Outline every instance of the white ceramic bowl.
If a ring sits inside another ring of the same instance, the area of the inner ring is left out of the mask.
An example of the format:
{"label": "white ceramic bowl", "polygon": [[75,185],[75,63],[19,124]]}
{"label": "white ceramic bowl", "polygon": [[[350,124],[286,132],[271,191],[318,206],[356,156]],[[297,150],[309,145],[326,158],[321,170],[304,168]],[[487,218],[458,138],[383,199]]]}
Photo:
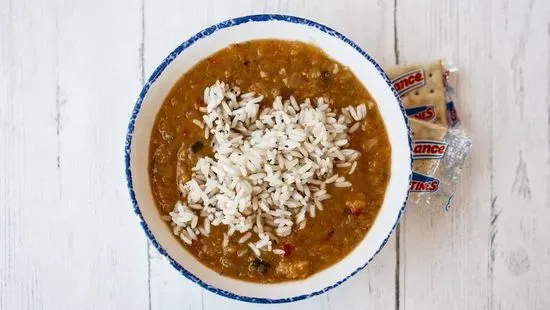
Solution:
{"label": "white ceramic bowl", "polygon": [[[315,22],[296,17],[279,15],[256,15],[232,19],[205,29],[180,45],[159,65],[142,89],[130,119],[125,148],[125,165],[128,187],[135,211],[147,236],[155,247],[184,276],[211,291],[227,297],[250,302],[271,303],[295,301],[323,293],[340,284],[366,266],[385,244],[396,226],[403,211],[407,197],[411,172],[411,145],[407,119],[401,103],[387,76],[376,62],[353,42],[337,32]],[[297,40],[317,45],[332,58],[349,67],[366,87],[376,101],[386,126],[392,150],[391,175],[382,207],[372,227],[362,242],[346,257],[336,264],[304,280],[274,284],[261,284],[241,281],[222,276],[201,264],[180,245],[166,223],[162,221],[156,208],[149,182],[148,169],[148,151],[152,127],[157,113],[166,95],[178,79],[196,63],[211,54],[233,43],[262,38]]]}

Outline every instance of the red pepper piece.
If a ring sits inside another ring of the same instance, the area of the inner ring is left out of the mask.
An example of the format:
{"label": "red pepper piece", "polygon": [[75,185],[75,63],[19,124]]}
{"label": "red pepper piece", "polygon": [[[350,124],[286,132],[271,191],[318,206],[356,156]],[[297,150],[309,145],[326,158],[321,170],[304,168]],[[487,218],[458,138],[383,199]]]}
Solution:
{"label": "red pepper piece", "polygon": [[350,208],[350,213],[355,216],[358,216],[362,213],[362,209],[361,208],[351,207]]}
{"label": "red pepper piece", "polygon": [[283,244],[281,247],[281,249],[285,252],[283,256],[286,257],[290,255],[293,252],[294,248],[295,247],[290,244]]}

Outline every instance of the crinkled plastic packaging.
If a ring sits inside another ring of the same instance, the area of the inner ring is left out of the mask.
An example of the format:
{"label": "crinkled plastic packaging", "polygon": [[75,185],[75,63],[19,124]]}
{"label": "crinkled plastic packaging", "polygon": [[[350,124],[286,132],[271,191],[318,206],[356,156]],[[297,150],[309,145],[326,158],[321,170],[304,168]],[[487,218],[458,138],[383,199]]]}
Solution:
{"label": "crinkled plastic packaging", "polygon": [[438,60],[431,63],[400,66],[387,70],[388,74],[396,90],[401,97],[409,120],[413,145],[413,175],[411,180],[409,201],[413,201],[419,204],[439,207],[448,210],[451,205],[460,173],[469,154],[471,146],[471,142],[462,129],[455,107],[456,100],[452,85],[455,79],[457,69],[445,60]]}

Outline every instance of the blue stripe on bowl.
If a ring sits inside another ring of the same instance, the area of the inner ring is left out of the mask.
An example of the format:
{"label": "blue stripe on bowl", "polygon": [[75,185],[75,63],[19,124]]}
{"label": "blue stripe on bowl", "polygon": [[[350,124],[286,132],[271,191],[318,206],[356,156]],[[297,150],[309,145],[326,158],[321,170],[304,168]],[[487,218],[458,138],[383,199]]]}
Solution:
{"label": "blue stripe on bowl", "polygon": [[[410,132],[408,120],[400,99],[391,82],[380,66],[364,51],[348,38],[332,29],[316,22],[295,16],[271,14],[262,14],[240,17],[224,21],[203,30],[184,42],[168,55],[156,69],[145,84],[136,102],[129,121],[125,143],[125,168],[127,184],[134,211],[138,215],[142,228],[152,244],[160,253],[168,259],[171,265],[187,278],[214,293],[236,300],[254,303],[282,303],[298,301],[324,293],[338,286],[367,266],[386,244],[396,227],[405,208],[406,200],[401,208],[392,229],[375,254],[363,265],[341,280],[321,290],[302,295],[287,298],[273,299],[238,295],[215,287],[205,283],[176,262],[156,240],[145,222],[138,205],[133,188],[132,173],[130,168],[131,156],[131,145],[135,122],[142,103],[149,89],[166,67],[184,50],[199,40],[208,36],[221,29],[252,22],[280,21],[310,26],[341,40],[353,48],[374,66],[392,90],[402,112],[407,128]],[[412,152],[412,142],[409,134],[409,147]],[[411,171],[412,169],[412,154],[411,156]]]}

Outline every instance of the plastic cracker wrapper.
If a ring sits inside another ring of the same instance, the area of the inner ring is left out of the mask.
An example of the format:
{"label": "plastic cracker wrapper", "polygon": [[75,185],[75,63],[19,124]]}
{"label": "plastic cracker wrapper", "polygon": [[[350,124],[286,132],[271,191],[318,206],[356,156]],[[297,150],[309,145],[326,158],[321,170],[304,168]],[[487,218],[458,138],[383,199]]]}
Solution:
{"label": "plastic cracker wrapper", "polygon": [[454,104],[455,100],[452,86],[453,74],[457,69],[444,60],[438,60],[431,63],[399,66],[388,70],[388,74],[405,107],[409,120],[413,145],[413,174],[410,186],[410,195],[409,200],[422,204],[441,207],[446,210],[450,207],[460,173],[465,161],[469,154],[471,143],[460,127],[459,119]]}

